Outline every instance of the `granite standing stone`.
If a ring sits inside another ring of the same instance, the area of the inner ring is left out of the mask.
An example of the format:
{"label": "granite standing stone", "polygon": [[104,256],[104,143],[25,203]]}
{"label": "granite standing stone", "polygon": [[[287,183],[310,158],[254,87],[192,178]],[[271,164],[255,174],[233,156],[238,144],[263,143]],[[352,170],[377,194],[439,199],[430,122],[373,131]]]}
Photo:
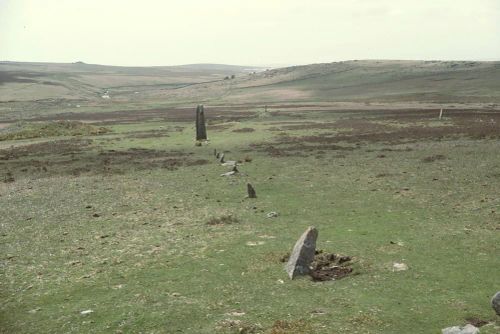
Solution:
{"label": "granite standing stone", "polygon": [[206,127],[205,122],[204,111],[204,107],[203,105],[199,105],[197,106],[196,115],[196,140],[198,141],[207,139]]}
{"label": "granite standing stone", "polygon": [[248,198],[257,198],[255,189],[253,187],[250,183],[247,183],[247,188]]}
{"label": "granite standing stone", "polygon": [[292,252],[288,261],[285,267],[286,272],[287,272],[290,279],[294,279],[297,275],[307,275],[310,271],[310,265],[314,259],[316,247],[316,242],[318,235],[318,230],[314,227],[309,227],[296,242]]}

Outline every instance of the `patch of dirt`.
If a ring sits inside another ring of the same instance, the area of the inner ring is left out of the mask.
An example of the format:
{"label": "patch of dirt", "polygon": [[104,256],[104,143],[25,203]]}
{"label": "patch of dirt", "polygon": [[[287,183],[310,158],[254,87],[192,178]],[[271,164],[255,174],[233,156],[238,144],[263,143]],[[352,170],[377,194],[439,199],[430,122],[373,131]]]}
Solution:
{"label": "patch of dirt", "polygon": [[256,130],[252,128],[242,128],[238,129],[232,130],[232,132],[239,133],[246,133],[253,132]]}
{"label": "patch of dirt", "polygon": [[428,163],[433,162],[437,160],[443,160],[447,158],[443,155],[439,154],[440,155],[434,155],[426,157],[422,159],[422,162],[424,162]]}
{"label": "patch of dirt", "polygon": [[341,279],[349,275],[353,272],[353,268],[350,265],[351,257],[332,253],[324,253],[321,251],[317,251],[314,260],[312,264],[312,269],[310,275],[313,281],[323,281],[336,280]]}
{"label": "patch of dirt", "polygon": [[[353,269],[351,265],[352,258],[351,257],[333,253],[324,253],[323,250],[317,250],[313,261],[311,265],[311,270],[310,275],[313,281],[324,281],[337,280],[345,277],[353,273]],[[290,252],[278,258],[280,262],[285,263],[289,260]]]}
{"label": "patch of dirt", "polygon": [[481,318],[473,317],[469,317],[465,319],[467,322],[467,323],[479,328],[489,323],[488,321],[480,319]]}
{"label": "patch of dirt", "polygon": [[275,321],[269,332],[271,334],[302,334],[313,333],[311,325],[301,318],[300,320],[279,320]]}

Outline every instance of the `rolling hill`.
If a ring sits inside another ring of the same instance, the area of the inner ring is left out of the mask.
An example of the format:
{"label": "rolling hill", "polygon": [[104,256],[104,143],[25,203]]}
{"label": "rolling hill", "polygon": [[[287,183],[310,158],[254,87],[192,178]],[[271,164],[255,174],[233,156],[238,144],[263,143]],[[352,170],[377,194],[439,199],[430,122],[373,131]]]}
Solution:
{"label": "rolling hill", "polygon": [[354,60],[341,62],[307,65],[265,70],[261,68],[210,64],[199,64],[164,67],[122,67],[85,64],[80,62],[69,64],[0,62],[0,101],[32,101],[54,99],[59,101],[74,100],[92,101],[96,103],[106,100],[137,103],[167,101],[180,104],[197,102],[222,103],[333,102],[344,101],[367,102],[402,102],[469,103],[500,103],[500,62],[450,61],[422,61]]}

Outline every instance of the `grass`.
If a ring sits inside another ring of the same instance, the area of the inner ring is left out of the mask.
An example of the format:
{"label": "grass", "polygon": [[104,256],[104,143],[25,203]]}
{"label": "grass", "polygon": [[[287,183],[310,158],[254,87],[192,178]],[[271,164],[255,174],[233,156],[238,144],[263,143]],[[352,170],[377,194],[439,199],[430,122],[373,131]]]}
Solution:
{"label": "grass", "polygon": [[[234,126],[209,131],[210,143],[195,148],[193,124],[146,122],[109,126],[113,133],[103,136],[83,136],[66,150],[41,150],[40,142],[30,151],[30,141],[8,141],[0,152],[1,171],[8,171],[15,181],[0,183],[1,234],[0,309],[0,333],[339,333],[439,333],[441,328],[466,324],[466,318],[475,317],[492,323],[481,328],[481,333],[494,333],[499,326],[488,300],[498,289],[498,190],[496,184],[500,174],[497,138],[474,139],[466,134],[442,139],[424,138],[405,142],[368,141],[337,144],[350,150],[319,149],[311,142],[308,150],[275,157],[251,144],[278,145],[281,135],[271,129],[281,126],[283,121],[301,122],[290,115],[244,120]],[[318,249],[352,256],[358,275],[331,282],[312,282],[308,277],[289,281],[279,259],[290,251],[296,239],[311,224],[319,229]],[[218,176],[227,170],[213,158],[213,148],[225,152],[227,160],[242,160],[239,176],[226,178]],[[316,132],[336,135],[357,129],[317,130],[286,129],[289,138]],[[318,121],[335,122],[346,115],[317,113],[312,116]],[[169,136],[138,138],[129,136],[134,133],[153,134],[161,125]],[[247,181],[256,188],[258,199],[245,199]],[[410,269],[394,273],[393,262],[405,262]],[[373,118],[374,124],[389,122],[381,115]],[[173,159],[180,161],[166,169],[164,162]],[[232,132],[236,128],[253,128],[253,132]],[[267,212],[278,211],[278,217],[267,219]],[[425,119],[418,126],[435,126]],[[37,169],[36,161],[48,170]],[[209,160],[201,165],[191,162]]]}
{"label": "grass", "polygon": [[54,122],[48,122],[26,123],[24,122],[18,123],[4,129],[0,130],[0,141],[28,139],[53,137],[62,136],[90,136],[102,134],[109,132],[109,129],[79,122],[73,121],[56,121]]}

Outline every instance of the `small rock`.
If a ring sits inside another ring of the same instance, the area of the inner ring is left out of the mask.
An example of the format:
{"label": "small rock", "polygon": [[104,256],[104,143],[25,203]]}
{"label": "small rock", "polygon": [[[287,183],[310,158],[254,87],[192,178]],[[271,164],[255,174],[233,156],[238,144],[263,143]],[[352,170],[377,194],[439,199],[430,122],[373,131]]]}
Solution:
{"label": "small rock", "polygon": [[474,326],[469,324],[467,324],[467,325],[463,327],[455,326],[442,329],[442,334],[476,334],[480,333],[480,330]]}
{"label": "small rock", "polygon": [[231,172],[224,173],[219,176],[224,177],[226,177],[231,176],[236,174],[236,172],[234,171],[229,171]]}
{"label": "small rock", "polygon": [[266,214],[267,218],[273,218],[278,217],[278,213],[273,211]]}
{"label": "small rock", "polygon": [[85,315],[93,313],[94,311],[90,309],[86,310],[80,312],[81,315]]}
{"label": "small rock", "polygon": [[171,294],[171,296],[176,297],[180,297],[181,295],[182,294],[178,293],[175,292]]}
{"label": "small rock", "polygon": [[394,272],[399,271],[403,271],[408,270],[408,266],[404,263],[394,263],[393,266],[393,270]]}
{"label": "small rock", "polygon": [[499,291],[492,297],[491,304],[492,308],[494,309],[497,315],[500,315],[500,291]]}
{"label": "small rock", "polygon": [[96,218],[101,216],[97,213],[95,213],[94,212],[93,217],[97,217]]}

